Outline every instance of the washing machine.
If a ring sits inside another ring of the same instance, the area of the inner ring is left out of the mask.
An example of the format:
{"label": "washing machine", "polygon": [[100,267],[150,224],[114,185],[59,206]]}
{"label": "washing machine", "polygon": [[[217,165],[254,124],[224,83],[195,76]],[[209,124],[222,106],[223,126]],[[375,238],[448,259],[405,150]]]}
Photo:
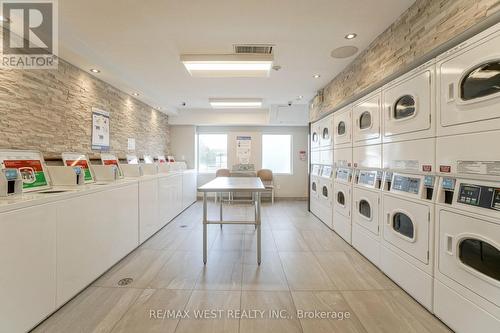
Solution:
{"label": "washing machine", "polygon": [[383,130],[383,142],[394,142],[430,138],[435,137],[435,67],[434,60],[432,60],[385,85],[382,90]]}
{"label": "washing machine", "polygon": [[379,89],[366,96],[354,103],[352,108],[353,130],[353,146],[355,147],[367,145],[380,144],[382,141],[382,130],[381,132],[382,125],[381,118],[382,120],[381,109],[381,90]]}
{"label": "washing machine", "polygon": [[338,111],[333,114],[333,120],[334,138],[333,143],[334,149],[352,147],[352,106],[347,106]]}
{"label": "washing machine", "polygon": [[333,206],[332,195],[333,197],[333,166],[325,165],[321,167],[321,172],[319,178],[319,186],[317,190],[318,194],[319,206],[317,216],[319,219],[329,227],[332,228]]}
{"label": "washing machine", "polygon": [[333,125],[333,114],[322,119],[319,123],[319,133],[320,135],[319,142],[320,149],[332,149],[333,141]]}
{"label": "washing machine", "polygon": [[380,217],[381,209],[381,187],[383,174],[382,170],[356,169],[354,172],[353,189],[352,226],[352,245],[369,260],[378,267],[380,263],[380,245],[381,221]]}
{"label": "washing machine", "polygon": [[447,52],[437,57],[437,84],[438,88],[437,117],[437,162],[440,172],[452,174],[463,174],[488,176],[500,176],[500,149],[488,149],[494,144],[500,142],[500,114],[498,110],[500,103],[500,24],[497,24]]}
{"label": "washing machine", "polygon": [[436,211],[436,235],[434,297],[434,310],[436,315],[451,328],[458,333],[478,332],[487,333],[499,332],[500,328],[500,181],[482,180],[467,178],[442,177],[439,184]]}
{"label": "washing machine", "polygon": [[310,184],[310,192],[309,196],[310,204],[310,210],[315,216],[319,217],[320,213],[320,201],[319,197],[320,181],[319,177],[321,173],[321,165],[317,164],[311,165]]}
{"label": "washing machine", "polygon": [[334,192],[333,197],[333,212],[332,229],[347,242],[351,245],[351,236],[352,232],[351,215],[352,185],[352,169],[347,167],[339,167],[335,169],[335,178],[333,188]]}
{"label": "washing machine", "polygon": [[383,223],[380,269],[421,304],[432,312],[433,308],[433,278],[434,236],[434,214],[437,183],[438,178],[434,175],[416,174],[393,172],[391,178],[386,177],[385,181],[390,183],[384,184],[384,190],[382,196],[382,204],[383,208],[382,215]]}

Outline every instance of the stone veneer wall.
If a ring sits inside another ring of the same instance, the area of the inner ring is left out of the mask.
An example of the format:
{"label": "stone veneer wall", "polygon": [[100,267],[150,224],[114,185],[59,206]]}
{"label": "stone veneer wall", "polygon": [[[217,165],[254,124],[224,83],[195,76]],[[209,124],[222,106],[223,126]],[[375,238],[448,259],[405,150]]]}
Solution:
{"label": "stone veneer wall", "polygon": [[58,70],[10,70],[0,69],[0,149],[31,149],[42,151],[45,158],[59,158],[62,152],[69,151],[86,153],[92,158],[98,157],[98,151],[91,151],[92,107],[96,107],[110,112],[110,151],[122,158],[128,153],[128,138],[136,138],[136,154],[140,156],[145,153],[154,154],[167,154],[169,150],[169,128],[167,115],[156,110],[114,87],[94,77],[88,73],[60,59]]}
{"label": "stone veneer wall", "polygon": [[349,66],[348,66],[327,85],[324,90],[324,102],[310,110],[310,120],[314,121],[357,94],[377,84],[390,75],[402,70],[413,62],[490,15],[500,10],[500,0],[417,0],[409,9],[370,44],[368,48],[358,55]]}

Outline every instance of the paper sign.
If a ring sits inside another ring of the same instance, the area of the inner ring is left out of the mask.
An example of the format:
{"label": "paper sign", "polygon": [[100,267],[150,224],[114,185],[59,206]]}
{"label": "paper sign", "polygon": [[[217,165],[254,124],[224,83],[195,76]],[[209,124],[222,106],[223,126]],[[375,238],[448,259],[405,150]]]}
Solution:
{"label": "paper sign", "polygon": [[14,168],[19,170],[23,183],[23,190],[36,190],[50,187],[43,165],[43,157],[39,152],[31,151],[11,151],[7,150],[5,151],[0,151],[0,165],[4,168]]}
{"label": "paper sign", "polygon": [[92,149],[97,150],[108,150],[110,146],[110,125],[109,112],[104,111],[97,108],[92,108]]}
{"label": "paper sign", "polygon": [[158,163],[166,163],[167,161],[165,156],[164,155],[160,155],[157,157]]}
{"label": "paper sign", "polygon": [[154,162],[154,160],[152,156],[150,155],[144,155],[143,158],[145,164],[153,164]]}
{"label": "paper sign", "polygon": [[70,166],[72,167],[77,166],[81,167],[84,171],[84,180],[86,183],[91,182],[94,180],[91,172],[89,162],[87,156],[83,154],[73,153],[63,153],[62,155],[63,161],[66,166]]}
{"label": "paper sign", "polygon": [[118,171],[119,177],[122,178],[123,176],[123,174],[119,165],[118,159],[117,159],[115,155],[109,154],[101,154],[101,160],[104,166],[105,165],[115,165]]}
{"label": "paper sign", "polygon": [[249,164],[250,162],[251,150],[251,136],[237,136],[237,155],[238,163],[241,164]]}
{"label": "paper sign", "polygon": [[139,160],[137,156],[135,155],[127,155],[127,163],[130,164],[139,164]]}
{"label": "paper sign", "polygon": [[134,138],[128,138],[128,150],[133,151],[134,151],[136,147],[136,143]]}

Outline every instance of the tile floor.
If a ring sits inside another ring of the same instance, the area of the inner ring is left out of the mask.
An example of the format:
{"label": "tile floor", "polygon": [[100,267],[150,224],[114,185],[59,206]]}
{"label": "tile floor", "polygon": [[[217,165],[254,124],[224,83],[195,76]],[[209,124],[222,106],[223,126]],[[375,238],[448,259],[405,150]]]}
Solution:
{"label": "tile floor", "polygon": [[[202,246],[201,203],[196,203],[101,277],[89,287],[36,328],[34,332],[163,332],[228,332],[290,333],[295,332],[420,332],[449,332],[448,328],[412,299],[374,266],[306,210],[306,202],[280,201],[272,205],[265,203],[262,212],[262,266],[256,264],[256,238],[253,226],[225,225],[222,231],[218,225],[209,226],[209,255],[206,267],[202,264]],[[253,215],[252,208],[234,204],[225,209],[226,218],[250,219]],[[134,281],[126,286],[118,286],[118,280],[131,277]],[[217,207],[212,203],[209,207],[209,214],[217,217]],[[297,318],[301,312],[313,316]],[[313,310],[323,311],[314,315]],[[330,317],[321,320],[321,315]]]}

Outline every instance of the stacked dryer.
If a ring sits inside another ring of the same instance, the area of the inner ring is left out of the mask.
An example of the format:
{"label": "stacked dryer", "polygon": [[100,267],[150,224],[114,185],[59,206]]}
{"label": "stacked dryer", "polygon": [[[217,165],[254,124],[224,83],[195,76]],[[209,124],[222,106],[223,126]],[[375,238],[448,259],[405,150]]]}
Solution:
{"label": "stacked dryer", "polygon": [[383,166],[386,171],[383,187],[382,213],[383,225],[380,268],[392,279],[428,309],[432,312],[433,294],[433,265],[435,190],[437,186],[437,179],[434,173],[435,169],[435,66],[433,60],[395,80],[383,87]]}
{"label": "stacked dryer", "polygon": [[333,202],[333,212],[332,229],[346,241],[351,244],[351,233],[352,229],[351,220],[352,177],[352,107],[348,106],[334,113],[334,164],[335,172]]}
{"label": "stacked dryer", "polygon": [[360,252],[377,266],[380,262],[380,241],[381,231],[380,224],[381,198],[380,185],[381,181],[382,161],[381,90],[377,90],[354,103],[352,108],[353,130],[353,163],[354,169],[352,219],[352,245]]}
{"label": "stacked dryer", "polygon": [[500,23],[437,58],[438,95],[437,106],[438,125],[437,130],[437,164],[441,173],[436,210],[436,244],[434,312],[456,332],[500,332],[500,114]]}
{"label": "stacked dryer", "polygon": [[311,212],[326,224],[331,227],[332,219],[332,209],[333,203],[332,199],[333,187],[333,139],[332,135],[333,129],[333,115],[330,115],[311,125],[311,177],[310,202]]}

